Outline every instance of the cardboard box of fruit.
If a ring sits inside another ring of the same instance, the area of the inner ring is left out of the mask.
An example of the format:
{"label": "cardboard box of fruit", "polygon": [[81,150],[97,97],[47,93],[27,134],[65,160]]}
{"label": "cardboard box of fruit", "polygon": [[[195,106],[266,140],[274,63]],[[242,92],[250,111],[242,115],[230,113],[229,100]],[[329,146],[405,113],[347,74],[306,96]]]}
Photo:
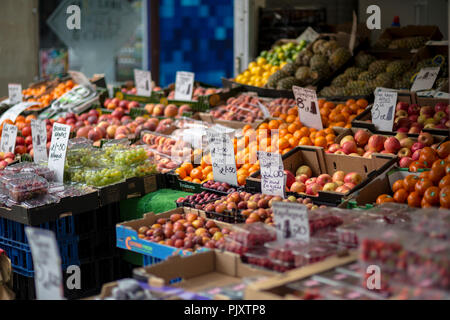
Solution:
{"label": "cardboard box of fruit", "polygon": [[117,243],[117,247],[129,250],[154,257],[163,260],[172,255],[189,255],[196,251],[201,251],[207,248],[215,248],[217,244],[224,240],[223,236],[231,231],[232,225],[227,224],[206,219],[203,212],[192,208],[178,208],[159,214],[149,213],[145,214],[143,218],[118,224],[116,227]]}
{"label": "cardboard box of fruit", "polygon": [[[174,256],[161,263],[149,267],[134,269],[133,274],[134,278],[141,280],[146,279],[150,286],[159,286],[168,285],[172,279],[182,278],[182,281],[172,285],[194,293],[208,292],[213,288],[221,288],[233,285],[240,285],[244,290],[243,278],[250,278],[261,277],[270,278],[276,275],[272,272],[258,268],[254,268],[247,264],[243,263],[237,254],[215,250],[212,250],[185,257]],[[227,296],[219,295],[213,299],[229,299]]]}
{"label": "cardboard box of fruit", "polygon": [[[338,154],[325,153],[323,148],[317,147],[301,146],[293,149],[282,157],[289,190],[288,194],[300,197],[307,197],[316,198],[316,203],[335,206],[339,205],[344,197],[351,195],[361,189],[387,167],[396,162],[396,156],[392,155],[372,154],[372,158],[367,158],[355,157]],[[251,175],[247,180],[246,189],[252,192],[259,192],[261,188],[260,172],[258,171]]]}

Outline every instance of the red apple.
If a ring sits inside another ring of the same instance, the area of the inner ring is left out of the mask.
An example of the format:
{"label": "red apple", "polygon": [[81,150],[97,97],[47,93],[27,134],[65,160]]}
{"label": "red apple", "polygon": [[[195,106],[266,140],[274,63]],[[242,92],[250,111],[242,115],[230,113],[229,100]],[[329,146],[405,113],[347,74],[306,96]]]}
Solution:
{"label": "red apple", "polygon": [[345,176],[345,172],[343,171],[337,171],[333,174],[332,179],[333,182],[340,181],[344,181]]}
{"label": "red apple", "polygon": [[317,195],[320,190],[322,190],[322,187],[317,183],[311,183],[311,184],[306,186],[306,194],[311,195]]}
{"label": "red apple", "polygon": [[293,192],[299,193],[307,191],[306,190],[306,185],[304,183],[295,181],[291,186],[290,189]]}
{"label": "red apple", "polygon": [[331,182],[332,182],[332,177],[328,174],[322,174],[318,176],[316,181],[319,185],[323,186],[328,183]]}
{"label": "red apple", "polygon": [[402,157],[399,162],[399,166],[402,168],[409,168],[409,166],[413,161],[413,159],[411,157],[407,156],[403,157]]}
{"label": "red apple", "polygon": [[409,106],[408,110],[408,114],[411,115],[419,115],[421,109],[418,104],[413,104]]}
{"label": "red apple", "polygon": [[310,178],[305,174],[301,174],[300,176],[296,176],[296,182],[299,182],[304,183]]}
{"label": "red apple", "polygon": [[369,147],[369,151],[375,152],[379,152],[383,149],[384,145],[385,137],[378,135],[372,135],[369,140],[368,143]]}
{"label": "red apple", "polygon": [[418,138],[418,142],[419,142],[426,146],[431,146],[433,144],[434,140],[433,136],[430,133],[426,132],[421,132]]}
{"label": "red apple", "polygon": [[390,137],[386,139],[384,143],[384,149],[389,153],[397,153],[397,152],[401,147],[401,145],[399,141],[394,137]]}
{"label": "red apple", "polygon": [[296,180],[295,176],[290,171],[286,170],[284,170],[284,172],[286,176],[286,185],[289,189],[291,186]]}
{"label": "red apple", "polygon": [[419,150],[414,151],[411,157],[413,161],[417,161],[419,159],[420,155],[420,153],[421,149],[417,149]]}
{"label": "red apple", "polygon": [[340,145],[335,143],[335,144],[330,145],[330,147],[328,149],[329,152],[334,153],[338,150],[340,149]]}
{"label": "red apple", "polygon": [[411,147],[411,150],[413,153],[418,150],[422,149],[426,146],[424,144],[420,142],[418,142],[414,143]]}
{"label": "red apple", "polygon": [[344,183],[352,183],[356,185],[357,185],[362,182],[362,177],[359,173],[355,172],[353,172],[346,174],[346,176],[344,178]]}
{"label": "red apple", "polygon": [[353,141],[348,141],[341,145],[341,149],[347,154],[354,153],[357,151],[357,146],[355,142]]}
{"label": "red apple", "polygon": [[357,144],[357,145],[361,147],[366,145],[370,137],[370,135],[366,130],[360,129],[355,133],[354,138]]}
{"label": "red apple", "polygon": [[307,175],[309,177],[313,176],[312,175],[312,171],[310,167],[305,165],[303,165],[299,167],[296,172],[296,176],[299,176],[303,174]]}
{"label": "red apple", "polygon": [[400,149],[397,154],[399,158],[406,157],[411,157],[412,153],[410,149],[405,147],[404,147]]}
{"label": "red apple", "polygon": [[397,103],[396,109],[397,111],[402,110],[407,111],[409,106],[409,104],[405,102],[401,102],[401,101]]}

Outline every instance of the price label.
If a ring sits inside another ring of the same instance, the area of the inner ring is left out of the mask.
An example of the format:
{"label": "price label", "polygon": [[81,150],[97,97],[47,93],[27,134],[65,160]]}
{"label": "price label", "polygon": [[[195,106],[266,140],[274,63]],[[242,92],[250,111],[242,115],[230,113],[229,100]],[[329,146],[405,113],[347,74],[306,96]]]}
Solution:
{"label": "price label", "polygon": [[191,101],[193,92],[195,73],[180,71],[176,73],[175,96],[175,100],[187,101]]}
{"label": "price label", "polygon": [[273,153],[269,152],[259,151],[258,154],[258,158],[260,162],[261,182],[261,189],[263,194],[285,197],[285,192],[286,178],[284,172],[284,168],[281,156],[279,153]]}
{"label": "price label", "polygon": [[0,147],[0,151],[5,153],[10,152],[14,153],[16,141],[17,133],[17,127],[13,125],[6,123],[3,128],[1,139]]}
{"label": "price label", "polygon": [[74,81],[76,83],[80,85],[86,86],[91,88],[94,89],[94,86],[90,81],[82,72],[74,71],[71,70],[67,72],[69,73],[69,74]]}
{"label": "price label", "polygon": [[415,79],[410,91],[415,92],[424,90],[428,90],[432,88],[441,68],[439,67],[430,67],[426,68],[422,68]]}
{"label": "price label", "polygon": [[65,161],[68,142],[70,134],[71,126],[58,123],[53,124],[53,129],[51,143],[49,154],[48,167],[56,173],[57,182],[63,182],[64,170]]}
{"label": "price label", "polygon": [[8,109],[0,118],[0,125],[4,121],[8,119],[12,121],[13,122],[15,122],[18,116],[24,111],[28,108],[35,105],[40,105],[40,103],[38,102],[21,102]]}
{"label": "price label", "polygon": [[265,105],[258,101],[258,106],[262,112],[265,119],[266,118],[270,118],[271,116],[270,112],[269,111]]}
{"label": "price label", "polygon": [[8,84],[8,88],[9,102],[12,106],[19,103],[23,101],[22,89],[22,85],[20,84]]}
{"label": "price label", "polygon": [[34,156],[34,162],[37,163],[45,161],[45,163],[48,159],[46,144],[47,144],[47,130],[46,126],[45,121],[41,120],[36,120],[32,119],[31,121],[32,139]]}
{"label": "price label", "polygon": [[216,131],[211,129],[207,131],[207,135],[211,156],[213,170],[214,180],[219,182],[223,182],[227,183],[231,185],[237,186],[237,173],[235,157],[234,152],[234,146],[231,139],[229,135],[225,133],[216,132]]}
{"label": "price label", "polygon": [[316,91],[314,90],[293,86],[293,90],[298,107],[299,113],[299,118],[302,124],[308,127],[314,128],[318,130],[322,130],[323,126],[319,109]]}
{"label": "price label", "polygon": [[63,288],[61,264],[61,260],[57,244],[54,233],[48,230],[37,228],[25,227],[25,231],[27,236],[31,251],[33,260],[36,292],[36,296],[38,300],[63,300]]}
{"label": "price label", "polygon": [[275,227],[277,230],[277,239],[290,239],[290,238],[309,242],[310,235],[308,215],[306,206],[297,203],[277,201],[273,203],[274,221]]}
{"label": "price label", "polygon": [[377,90],[374,103],[371,111],[372,115],[372,121],[375,126],[378,130],[385,131],[392,131],[395,115],[395,108],[397,100],[398,92]]}
{"label": "price label", "polygon": [[134,80],[137,92],[137,95],[142,96],[150,97],[152,92],[152,85],[151,72],[142,70],[135,69],[134,72]]}
{"label": "price label", "polygon": [[309,42],[313,42],[319,37],[319,33],[316,32],[313,28],[309,27],[296,39],[298,43],[299,42],[303,40]]}

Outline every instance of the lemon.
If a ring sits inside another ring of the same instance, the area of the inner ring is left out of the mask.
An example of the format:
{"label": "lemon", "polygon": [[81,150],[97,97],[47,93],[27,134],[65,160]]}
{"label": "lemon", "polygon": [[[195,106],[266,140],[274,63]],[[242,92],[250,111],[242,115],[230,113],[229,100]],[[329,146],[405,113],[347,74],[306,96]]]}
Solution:
{"label": "lemon", "polygon": [[257,66],[257,63],[253,61],[254,62],[250,62],[250,64],[249,62],[248,69],[252,70],[251,69]]}
{"label": "lemon", "polygon": [[272,66],[273,65],[271,65],[267,63],[268,64],[263,65],[263,69],[266,71],[270,71],[270,70]]}
{"label": "lemon", "polygon": [[248,78],[252,75],[251,74],[249,70],[245,70],[247,71],[244,71],[243,76],[247,78]]}
{"label": "lemon", "polygon": [[263,73],[262,77],[265,79],[268,79],[266,78],[270,77],[271,73],[268,71],[267,71]]}
{"label": "lemon", "polygon": [[278,67],[276,66],[272,66],[270,70],[271,72],[272,73],[276,73],[274,72],[278,71]]}
{"label": "lemon", "polygon": [[281,63],[280,66],[281,68],[287,64],[287,62],[285,61]]}
{"label": "lemon", "polygon": [[258,62],[256,63],[260,66],[262,66],[267,63],[267,60],[265,58],[261,57],[259,57],[256,62]]}

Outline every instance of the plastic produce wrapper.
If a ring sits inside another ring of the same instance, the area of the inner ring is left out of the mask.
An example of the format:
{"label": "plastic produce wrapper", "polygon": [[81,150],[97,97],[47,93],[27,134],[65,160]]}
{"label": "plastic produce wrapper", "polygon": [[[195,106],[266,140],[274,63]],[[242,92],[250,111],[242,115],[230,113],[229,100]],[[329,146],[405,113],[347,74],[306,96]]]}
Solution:
{"label": "plastic produce wrapper", "polygon": [[13,284],[11,263],[9,259],[0,248],[0,300],[14,300],[15,296],[14,292],[12,290]]}

